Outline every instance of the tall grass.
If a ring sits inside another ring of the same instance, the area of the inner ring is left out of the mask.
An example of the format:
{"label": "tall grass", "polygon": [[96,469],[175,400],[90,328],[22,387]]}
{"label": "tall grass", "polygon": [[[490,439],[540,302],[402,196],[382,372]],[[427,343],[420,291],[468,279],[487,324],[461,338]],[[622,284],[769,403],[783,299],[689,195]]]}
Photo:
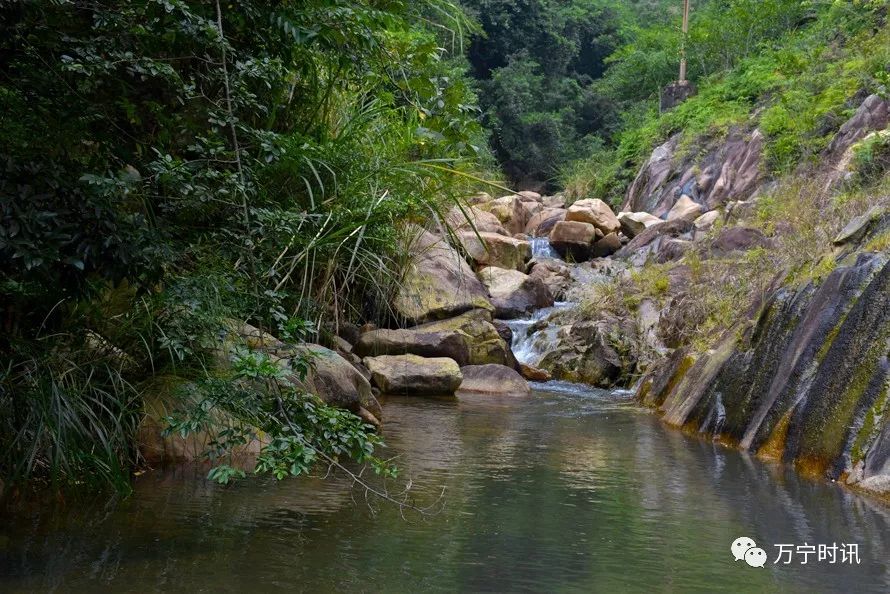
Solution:
{"label": "tall grass", "polygon": [[37,343],[44,351],[33,351],[30,358],[10,362],[0,374],[0,441],[4,446],[0,453],[0,474],[9,485],[37,476],[57,487],[74,484],[100,485],[110,484],[125,492],[129,487],[130,468],[135,459],[133,441],[140,414],[140,390],[127,379],[123,367],[127,362],[120,357],[104,355],[81,344],[71,336],[51,336]]}

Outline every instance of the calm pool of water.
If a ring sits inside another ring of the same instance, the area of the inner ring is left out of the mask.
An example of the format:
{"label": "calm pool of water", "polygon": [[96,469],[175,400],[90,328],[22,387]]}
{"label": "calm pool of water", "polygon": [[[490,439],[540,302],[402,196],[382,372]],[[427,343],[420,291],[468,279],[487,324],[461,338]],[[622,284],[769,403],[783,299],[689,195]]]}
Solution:
{"label": "calm pool of water", "polygon": [[[0,591],[123,592],[333,591],[404,592],[439,591],[638,592],[890,592],[890,509],[831,484],[800,479],[793,472],[664,428],[654,416],[633,407],[622,393],[540,391],[530,398],[474,398],[457,401],[393,398],[385,404],[386,437],[419,503],[432,502],[444,487],[444,509],[428,518],[403,520],[394,508],[382,505],[373,514],[358,492],[348,490],[342,480],[244,481],[228,487],[213,486],[193,470],[142,476],[128,500],[67,503],[33,512],[20,508],[0,514]],[[860,565],[833,564],[810,557],[808,564],[774,565],[779,543],[815,544],[858,543]],[[738,536],[749,536],[768,552],[767,566],[759,569],[733,560],[729,546]]]}

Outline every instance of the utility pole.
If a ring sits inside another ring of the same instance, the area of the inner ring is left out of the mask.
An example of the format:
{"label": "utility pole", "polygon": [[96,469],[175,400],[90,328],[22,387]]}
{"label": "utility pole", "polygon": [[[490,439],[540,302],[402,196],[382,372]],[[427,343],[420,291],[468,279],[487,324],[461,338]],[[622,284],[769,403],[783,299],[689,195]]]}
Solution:
{"label": "utility pole", "polygon": [[684,4],[682,26],[681,55],[679,79],[678,82],[682,84],[687,83],[687,64],[686,49],[688,34],[690,0],[684,0]]}

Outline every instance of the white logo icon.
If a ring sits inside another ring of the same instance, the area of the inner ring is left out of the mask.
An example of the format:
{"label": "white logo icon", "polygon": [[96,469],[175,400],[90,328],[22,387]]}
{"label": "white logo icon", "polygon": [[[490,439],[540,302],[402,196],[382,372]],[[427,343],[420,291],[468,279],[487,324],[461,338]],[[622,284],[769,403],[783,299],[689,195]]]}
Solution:
{"label": "white logo icon", "polygon": [[767,559],[767,555],[764,549],[755,547],[747,550],[744,556],[744,560],[749,566],[763,568]]}
{"label": "white logo icon", "polygon": [[745,555],[748,550],[756,548],[757,546],[754,540],[748,537],[739,537],[731,544],[731,550],[735,560],[737,561],[745,559]]}

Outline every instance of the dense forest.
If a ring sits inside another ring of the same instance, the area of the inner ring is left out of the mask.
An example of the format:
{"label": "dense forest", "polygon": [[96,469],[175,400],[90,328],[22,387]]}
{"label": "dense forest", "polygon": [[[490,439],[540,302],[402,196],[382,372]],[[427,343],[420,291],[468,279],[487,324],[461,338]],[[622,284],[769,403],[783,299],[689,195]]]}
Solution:
{"label": "dense forest", "polygon": [[[240,345],[233,360],[220,365],[219,350],[244,323],[281,341],[329,343],[347,323],[392,326],[401,323],[391,305],[408,253],[404,244],[410,224],[445,219],[448,211],[479,191],[565,190],[569,200],[600,198],[619,207],[626,189],[654,147],[682,129],[690,139],[714,139],[758,111],[770,172],[780,176],[817,157],[836,128],[854,111],[861,88],[888,88],[886,4],[880,1],[716,0],[694,2],[686,53],[698,95],[669,114],[658,111],[659,90],[677,77],[682,3],[669,0],[461,0],[336,0],[197,2],[185,0],[35,1],[4,3],[0,10],[0,317],[0,476],[4,482],[111,483],[126,491],[132,471],[144,464],[135,439],[146,399],[160,393],[174,401],[166,432],[187,434],[212,426],[226,426],[209,453],[220,482],[243,473],[225,463],[230,452],[261,433],[266,441],[257,468],[281,478],[304,473],[317,462],[349,458],[372,464],[379,474],[395,474],[397,469],[374,455],[381,438],[351,412],[327,406],[301,388],[281,389],[279,368],[250,344]],[[308,354],[296,364],[304,376],[314,363]]]}

